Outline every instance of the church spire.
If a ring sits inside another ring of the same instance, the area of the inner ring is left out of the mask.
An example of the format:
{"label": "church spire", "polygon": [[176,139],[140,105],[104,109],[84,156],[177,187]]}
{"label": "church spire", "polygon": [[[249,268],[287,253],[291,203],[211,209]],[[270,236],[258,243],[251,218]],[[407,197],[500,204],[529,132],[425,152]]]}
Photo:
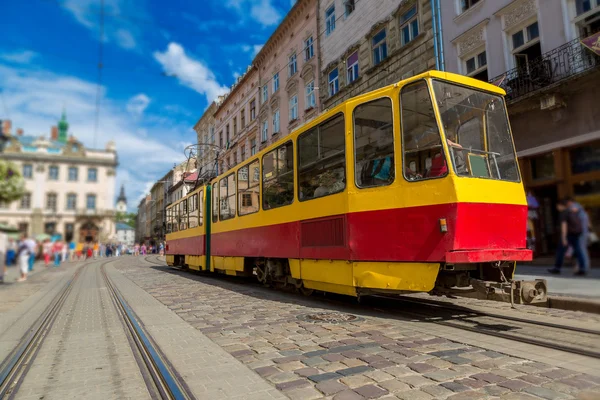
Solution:
{"label": "church spire", "polygon": [[121,188],[119,196],[117,199],[117,202],[122,202],[126,204],[127,202],[127,200],[125,194],[125,189],[123,184],[121,187]]}
{"label": "church spire", "polygon": [[63,111],[61,119],[58,123],[58,132],[59,130],[58,141],[66,144],[67,140],[67,134],[69,126],[69,125],[66,119],[66,111],[63,107]]}

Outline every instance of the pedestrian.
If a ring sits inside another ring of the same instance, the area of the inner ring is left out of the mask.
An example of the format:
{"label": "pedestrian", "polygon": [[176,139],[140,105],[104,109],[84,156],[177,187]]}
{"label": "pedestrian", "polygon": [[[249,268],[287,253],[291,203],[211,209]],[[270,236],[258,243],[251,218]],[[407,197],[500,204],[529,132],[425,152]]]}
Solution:
{"label": "pedestrian", "polygon": [[75,254],[76,244],[74,240],[70,240],[72,241],[69,244],[69,259],[71,262],[75,261],[75,257],[76,253]]}
{"label": "pedestrian", "polygon": [[98,257],[99,253],[99,246],[98,242],[95,242],[93,246],[93,256],[95,260]]}
{"label": "pedestrian", "polygon": [[75,249],[75,258],[78,260],[82,260],[84,256],[83,249],[83,243],[79,242],[77,242]]}
{"label": "pedestrian", "polygon": [[29,251],[28,266],[28,270],[29,272],[33,271],[34,265],[35,260],[38,247],[36,241],[31,238],[27,238],[26,237],[25,242],[28,247]]}
{"label": "pedestrian", "polygon": [[159,245],[159,252],[160,256],[163,256],[164,254],[164,244],[162,241]]}
{"label": "pedestrian", "polygon": [[566,198],[557,205],[557,209],[560,214],[559,218],[560,224],[559,230],[561,239],[558,247],[556,256],[555,267],[547,271],[553,274],[560,274],[565,255],[569,247],[572,247],[574,256],[575,256],[579,265],[579,270],[574,274],[579,275],[587,275],[588,264],[585,255],[585,250],[582,246],[582,242],[581,238],[584,232],[582,220],[579,209],[571,198]]}
{"label": "pedestrian", "polygon": [[62,248],[62,244],[61,242],[57,240],[54,244],[52,248],[52,252],[54,256],[54,266],[59,268],[60,264],[60,260]]}
{"label": "pedestrian", "polygon": [[141,249],[141,253],[142,255],[146,255],[147,248],[145,244],[142,244],[141,248],[139,249]]}
{"label": "pedestrian", "polygon": [[68,243],[67,242],[63,242],[65,243],[62,243],[61,254],[61,260],[62,262],[66,262],[67,258],[68,247]]}
{"label": "pedestrian", "polygon": [[4,284],[4,276],[6,273],[6,265],[5,260],[7,260],[6,254],[7,256],[8,242],[8,237],[6,233],[1,231],[0,232],[0,284]]}
{"label": "pedestrian", "polygon": [[121,246],[119,243],[116,247],[116,254],[115,252],[116,257],[119,257],[121,253]]}
{"label": "pedestrian", "polygon": [[6,266],[11,266],[15,264],[16,263],[17,249],[18,249],[16,241],[14,239],[10,238],[8,244]]}
{"label": "pedestrian", "polygon": [[[27,242],[27,238],[25,234],[23,234],[19,243],[17,253],[17,261],[21,275],[21,277],[16,281],[22,282],[26,280],[29,269],[30,247]],[[30,255],[33,257],[33,254]]]}
{"label": "pedestrian", "polygon": [[52,249],[52,244],[49,239],[46,239],[43,243],[42,248],[45,267],[48,267],[50,260]]}
{"label": "pedestrian", "polygon": [[86,259],[91,259],[93,256],[93,247],[90,245],[88,245],[86,251]]}

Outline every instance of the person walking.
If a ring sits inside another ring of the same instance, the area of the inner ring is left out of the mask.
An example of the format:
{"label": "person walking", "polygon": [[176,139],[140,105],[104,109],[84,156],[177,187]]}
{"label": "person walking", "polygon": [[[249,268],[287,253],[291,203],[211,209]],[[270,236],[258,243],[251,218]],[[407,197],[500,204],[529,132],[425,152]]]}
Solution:
{"label": "person walking", "polygon": [[[30,247],[27,243],[27,237],[23,234],[19,243],[17,253],[17,261],[21,275],[21,277],[16,281],[21,282],[26,280],[29,269]],[[30,257],[35,257],[32,253]]]}
{"label": "person walking", "polygon": [[60,260],[62,249],[62,244],[61,242],[57,240],[54,244],[52,248],[53,256],[54,254],[54,266],[59,268],[60,264]]}
{"label": "person walking", "polygon": [[68,245],[67,241],[66,243],[65,241],[63,244],[62,242],[61,255],[61,262],[66,262],[67,258],[67,254],[68,250],[67,251]]}
{"label": "person walking", "polygon": [[5,261],[7,260],[8,240],[8,235],[4,232],[0,231],[0,284],[4,284],[4,276],[6,273],[6,265]]}
{"label": "person walking", "polygon": [[28,259],[28,270],[29,272],[33,271],[34,267],[34,264],[37,252],[38,246],[35,240],[31,238],[27,238],[26,237],[25,242],[28,247],[30,256]]}
{"label": "person walking", "polygon": [[164,255],[164,244],[162,241],[159,245],[159,255],[162,256]]}
{"label": "person walking", "polygon": [[567,198],[557,205],[557,209],[560,214],[559,218],[560,224],[559,230],[561,239],[558,247],[556,256],[555,267],[547,271],[553,274],[560,274],[566,251],[571,247],[579,265],[579,270],[574,274],[579,275],[586,275],[588,267],[587,261],[584,252],[586,251],[582,247],[583,226],[579,211],[571,198]]}
{"label": "person walking", "polygon": [[74,240],[71,240],[70,244],[69,242],[69,259],[71,262],[75,261],[75,254],[76,244]]}
{"label": "person walking", "polygon": [[52,244],[49,239],[46,239],[43,243],[42,248],[44,261],[45,267],[48,267],[50,260],[52,249]]}
{"label": "person walking", "polygon": [[145,244],[142,244],[141,249],[141,253],[144,257],[146,254],[147,248]]}
{"label": "person walking", "polygon": [[93,245],[93,258],[96,259],[98,258],[99,252],[99,246],[98,242],[95,242]]}

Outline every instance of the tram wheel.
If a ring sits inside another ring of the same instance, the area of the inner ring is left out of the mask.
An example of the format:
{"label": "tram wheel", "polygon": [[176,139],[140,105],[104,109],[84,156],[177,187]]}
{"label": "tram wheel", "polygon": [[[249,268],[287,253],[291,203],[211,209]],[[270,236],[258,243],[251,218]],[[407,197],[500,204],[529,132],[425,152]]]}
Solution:
{"label": "tram wheel", "polygon": [[309,297],[313,295],[314,293],[314,289],[309,289],[303,286],[302,285],[299,289],[298,287],[299,292],[303,295]]}

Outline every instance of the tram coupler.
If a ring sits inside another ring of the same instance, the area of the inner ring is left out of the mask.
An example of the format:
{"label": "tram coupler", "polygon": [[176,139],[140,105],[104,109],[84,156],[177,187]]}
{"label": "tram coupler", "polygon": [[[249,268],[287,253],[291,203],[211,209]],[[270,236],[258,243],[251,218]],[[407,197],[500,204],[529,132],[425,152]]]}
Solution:
{"label": "tram coupler", "polygon": [[545,279],[538,279],[530,281],[524,280],[510,280],[507,282],[496,282],[484,281],[472,279],[471,284],[476,293],[485,295],[485,299],[491,300],[511,302],[511,304],[538,304],[547,302],[547,283]]}

